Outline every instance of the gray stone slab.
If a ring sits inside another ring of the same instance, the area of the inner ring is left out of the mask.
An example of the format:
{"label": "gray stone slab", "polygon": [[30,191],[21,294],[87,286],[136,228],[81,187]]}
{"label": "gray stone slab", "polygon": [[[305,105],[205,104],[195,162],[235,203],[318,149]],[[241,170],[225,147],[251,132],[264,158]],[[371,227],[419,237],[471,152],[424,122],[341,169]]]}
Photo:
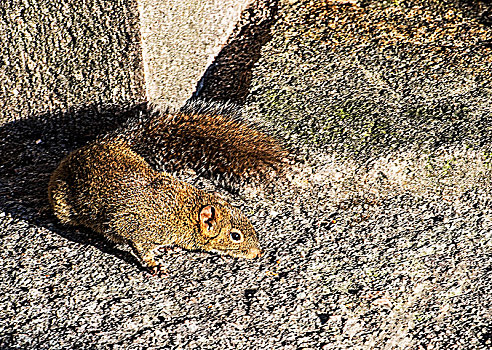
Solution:
{"label": "gray stone slab", "polygon": [[93,107],[102,108],[127,108],[143,101],[145,92],[140,40],[138,9],[137,1],[101,1],[93,0],[77,3],[70,1],[26,1],[7,0],[0,3],[0,39],[2,43],[0,50],[0,124],[19,119],[57,113],[70,110],[77,111]]}
{"label": "gray stone slab", "polygon": [[195,92],[198,83],[208,67],[212,64],[217,54],[223,49],[241,17],[241,13],[249,6],[252,0],[206,0],[202,1],[188,0],[181,1],[177,0],[169,1],[140,0],[142,43],[146,80],[147,94],[151,102],[180,108]]}

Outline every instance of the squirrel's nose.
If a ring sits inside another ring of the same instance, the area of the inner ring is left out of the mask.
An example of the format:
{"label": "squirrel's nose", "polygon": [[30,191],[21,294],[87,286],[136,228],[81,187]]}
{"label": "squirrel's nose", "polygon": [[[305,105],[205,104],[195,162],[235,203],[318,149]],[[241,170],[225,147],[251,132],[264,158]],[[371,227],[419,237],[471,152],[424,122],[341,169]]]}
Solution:
{"label": "squirrel's nose", "polygon": [[254,247],[252,247],[251,249],[250,247],[249,254],[250,258],[252,258],[261,257],[263,254],[262,250],[258,248]]}

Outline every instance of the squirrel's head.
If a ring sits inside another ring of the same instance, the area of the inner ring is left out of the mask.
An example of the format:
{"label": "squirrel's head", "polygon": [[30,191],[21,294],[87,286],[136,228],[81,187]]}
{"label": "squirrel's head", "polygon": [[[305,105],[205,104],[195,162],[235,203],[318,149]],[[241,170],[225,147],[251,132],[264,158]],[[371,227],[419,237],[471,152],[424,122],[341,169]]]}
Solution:
{"label": "squirrel's head", "polygon": [[253,227],[247,218],[237,209],[225,202],[221,201],[214,201],[214,203],[205,205],[199,211],[200,241],[204,242],[202,249],[208,251],[237,257],[250,259],[262,256],[262,252],[259,246],[257,235]]}

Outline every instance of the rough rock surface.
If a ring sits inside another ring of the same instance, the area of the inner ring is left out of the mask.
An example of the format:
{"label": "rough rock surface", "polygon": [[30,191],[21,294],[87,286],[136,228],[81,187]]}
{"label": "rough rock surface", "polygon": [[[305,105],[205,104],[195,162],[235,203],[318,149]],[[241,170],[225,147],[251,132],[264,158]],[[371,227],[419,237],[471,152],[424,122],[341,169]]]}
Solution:
{"label": "rough rock surface", "polygon": [[74,126],[62,115],[53,122],[28,121],[0,126],[0,137],[0,348],[58,349],[65,348],[159,349],[163,348],[220,349],[486,349],[492,347],[492,186],[491,143],[492,7],[481,1],[452,0],[374,1],[280,1],[271,28],[271,39],[262,45],[260,58],[248,68],[247,115],[284,140],[298,159],[284,177],[258,188],[249,187],[234,198],[258,229],[266,255],[257,261],[234,260],[204,253],[175,251],[161,257],[170,274],[164,278],[152,277],[140,268],[128,250],[109,244],[86,230],[60,226],[48,210],[45,195],[47,178],[62,155],[112,125],[93,123],[113,118],[99,111],[82,112],[84,137],[73,136]]}

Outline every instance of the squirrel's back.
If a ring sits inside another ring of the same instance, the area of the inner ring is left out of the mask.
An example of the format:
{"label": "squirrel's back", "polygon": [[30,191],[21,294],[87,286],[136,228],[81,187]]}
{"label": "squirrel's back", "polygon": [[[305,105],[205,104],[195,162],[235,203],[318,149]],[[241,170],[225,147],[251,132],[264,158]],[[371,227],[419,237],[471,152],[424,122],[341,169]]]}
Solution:
{"label": "squirrel's back", "polygon": [[[65,158],[51,176],[48,190],[49,200],[54,210],[55,214],[63,223],[93,225],[96,231],[101,231],[100,223],[105,220],[104,216],[106,211],[104,207],[125,199],[121,198],[123,188],[132,187],[137,191],[139,187],[144,186],[154,179],[154,172],[145,160],[120,143],[103,143],[88,145],[73,152]],[[104,202],[100,198],[105,198]]]}

